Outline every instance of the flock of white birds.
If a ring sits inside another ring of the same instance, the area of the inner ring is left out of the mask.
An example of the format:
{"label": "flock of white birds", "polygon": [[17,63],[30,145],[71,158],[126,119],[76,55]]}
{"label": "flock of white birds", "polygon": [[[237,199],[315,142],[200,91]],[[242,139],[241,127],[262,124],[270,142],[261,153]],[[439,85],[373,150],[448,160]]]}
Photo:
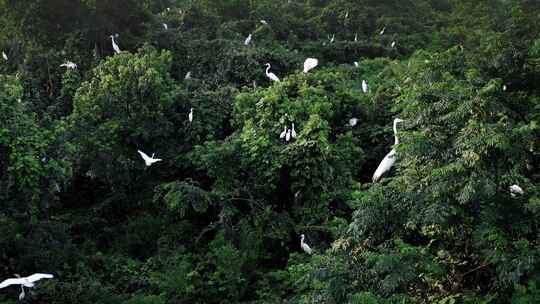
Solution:
{"label": "flock of white birds", "polygon": [[[393,130],[395,139],[394,146],[388,154],[382,160],[375,171],[372,178],[372,182],[375,183],[379,181],[381,177],[390,171],[396,161],[396,151],[395,147],[400,143],[397,134],[397,124],[405,121],[396,117],[393,122]],[[19,296],[19,300],[23,300],[26,294],[24,287],[30,288],[34,287],[36,282],[42,279],[50,279],[55,277],[51,274],[36,273],[27,277],[19,277],[7,279],[0,283],[0,289],[13,285],[20,285],[21,289]],[[283,139],[287,142],[297,137],[294,123],[292,123],[291,128],[285,126],[283,132],[280,133],[279,138]],[[137,150],[147,167],[149,167],[153,164],[163,160],[155,157],[155,153],[150,157],[141,150]],[[307,58],[304,63],[303,72],[306,73],[318,66],[318,59],[314,58]],[[305,243],[305,235],[301,233],[300,240],[300,247],[306,253],[310,255],[314,252],[309,245]],[[524,191],[519,185],[513,184],[509,189],[511,196],[524,195]],[[279,76],[269,71],[271,67],[270,63],[266,63],[266,75],[271,81],[280,82]],[[119,36],[119,34],[110,35],[113,50],[117,54],[122,52],[114,39]],[[67,61],[59,66],[70,69],[76,69],[78,65],[70,61]],[[369,88],[367,82],[363,79],[361,85],[363,93],[369,93]],[[253,37],[251,32],[244,41],[244,45],[248,46],[252,41]],[[358,118],[351,118],[348,123],[350,127],[354,127],[358,122]],[[190,108],[188,119],[190,124],[193,120],[193,113],[194,109]],[[335,33],[328,37],[329,43],[335,42]],[[2,58],[8,62],[8,55],[2,50]],[[378,34],[383,35],[387,27],[383,27]],[[185,79],[191,79],[191,72],[187,72]],[[268,21],[260,20],[260,24],[268,25]],[[162,23],[163,28],[167,30],[169,25]],[[391,47],[395,48],[396,42],[392,40]],[[353,66],[358,67],[359,63],[355,61]],[[503,85],[503,91],[506,91],[506,85]],[[357,34],[353,41],[357,41]],[[171,11],[168,7],[166,11]]]}

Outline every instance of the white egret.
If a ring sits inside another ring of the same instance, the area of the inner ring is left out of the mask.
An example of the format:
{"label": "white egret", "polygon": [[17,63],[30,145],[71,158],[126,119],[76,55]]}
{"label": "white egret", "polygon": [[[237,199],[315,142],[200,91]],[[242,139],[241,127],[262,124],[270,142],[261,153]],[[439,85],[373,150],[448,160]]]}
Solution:
{"label": "white egret", "polygon": [[356,126],[357,122],[358,122],[358,118],[350,118],[349,121],[349,125],[352,127]]}
{"label": "white egret", "polygon": [[154,154],[152,154],[152,157],[150,157],[146,154],[143,152],[139,150],[137,150],[139,154],[140,154],[144,161],[147,167],[151,166],[152,164],[157,162],[162,161],[162,159],[154,158]]}
{"label": "white egret", "polygon": [[396,43],[394,40],[391,44],[391,48],[394,48],[396,44]]}
{"label": "white egret", "polygon": [[507,90],[507,86],[505,85],[503,85],[502,90],[505,91]]}
{"label": "white egret", "polygon": [[318,60],[314,58],[307,58],[304,63],[304,68],[303,72],[306,73],[310,70],[314,68],[318,65]]}
{"label": "white egret", "polygon": [[304,241],[305,237],[303,233],[301,236],[301,244],[300,244],[303,251],[310,255],[312,254],[312,250],[309,245],[307,245]]}
{"label": "white egret", "polygon": [[6,53],[4,52],[6,51],[2,51],[2,56],[5,61],[8,61],[8,57]]}
{"label": "white egret", "polygon": [[345,19],[347,19],[349,16],[349,11],[347,11],[345,15]]}
{"label": "white egret", "polygon": [[168,7],[165,9],[169,12],[170,12],[170,8]]}
{"label": "white egret", "polygon": [[266,20],[260,20],[261,23],[265,25],[267,25],[268,24]]}
{"label": "white egret", "polygon": [[188,115],[188,119],[190,123],[193,121],[193,108],[190,108],[190,113]]}
{"label": "white egret", "polygon": [[270,72],[269,74],[269,70],[271,67],[270,63],[266,63],[267,68],[266,69],[266,76],[272,80],[273,81],[280,82],[280,80],[275,74]]}
{"label": "white egret", "polygon": [[[395,148],[391,148],[393,149],[386,155],[377,168],[373,176],[372,180],[374,183],[378,181],[381,177],[384,174],[389,171],[395,162],[395,156],[396,152]],[[395,118],[393,124],[393,128],[395,139],[394,147],[395,146],[399,143],[399,142],[397,134],[397,123],[399,122],[403,122],[403,120],[398,118]]]}
{"label": "white egret", "polygon": [[379,35],[383,35],[385,32],[386,27],[382,27],[384,28],[379,32]]}
{"label": "white egret", "polygon": [[369,92],[368,91],[368,86],[366,81],[364,80],[362,80],[362,91],[365,93]]}
{"label": "white egret", "polygon": [[35,286],[35,282],[36,282],[42,279],[50,279],[55,277],[51,274],[36,273],[27,277],[20,277],[16,274],[17,278],[13,278],[7,279],[1,282],[0,285],[0,289],[12,285],[20,285],[21,287],[21,292],[19,296],[19,300],[23,300],[25,296],[25,292],[24,287],[31,288]]}
{"label": "white egret", "polygon": [[359,67],[359,64],[356,60],[354,63],[355,67]]}
{"label": "white egret", "polygon": [[162,27],[163,26],[165,30],[168,30],[168,25],[166,23],[162,23]]}
{"label": "white egret", "polygon": [[291,135],[292,138],[296,138],[297,136],[297,134],[295,130],[295,126],[293,122],[292,124]]}
{"label": "white egret", "polygon": [[77,68],[77,64],[74,63],[70,61],[66,61],[66,62],[60,65],[60,67],[64,67],[72,69],[76,69]]}
{"label": "white egret", "polygon": [[334,33],[330,39],[330,43],[333,43],[335,39],[335,35]]}
{"label": "white egret", "polygon": [[285,125],[283,132],[281,132],[279,138],[280,136],[280,140],[281,139],[285,138],[287,132],[287,128]]}
{"label": "white egret", "polygon": [[119,47],[116,43],[114,39],[116,35],[117,36],[119,35],[117,34],[113,35],[110,35],[111,40],[112,42],[112,46],[114,50],[117,54],[121,52],[120,48]]}
{"label": "white egret", "polygon": [[516,195],[523,195],[525,193],[523,189],[518,185],[514,184],[509,187],[510,193],[512,197],[516,197]]}
{"label": "white egret", "polygon": [[191,71],[188,71],[185,76],[184,78],[185,80],[190,79],[191,79]]}
{"label": "white egret", "polygon": [[246,45],[249,45],[252,39],[252,34],[250,33],[246,39],[245,38],[244,45],[248,46]]}
{"label": "white egret", "polygon": [[358,40],[357,33],[356,35],[355,33],[354,42],[357,42]]}
{"label": "white egret", "polygon": [[288,143],[290,141],[291,135],[291,131],[289,128],[286,133],[285,139]]}

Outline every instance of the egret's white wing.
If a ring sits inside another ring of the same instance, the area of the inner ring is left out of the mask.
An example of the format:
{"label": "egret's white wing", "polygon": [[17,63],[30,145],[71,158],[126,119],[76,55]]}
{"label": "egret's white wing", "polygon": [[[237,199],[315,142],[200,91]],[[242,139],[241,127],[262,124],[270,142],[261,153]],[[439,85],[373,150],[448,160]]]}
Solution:
{"label": "egret's white wing", "polygon": [[55,277],[51,274],[37,273],[27,277],[26,279],[31,282],[35,282],[42,279],[49,279]]}
{"label": "egret's white wing", "polygon": [[273,73],[269,73],[268,76],[271,80],[279,82],[281,80]]}
{"label": "egret's white wing", "polygon": [[311,255],[312,254],[312,250],[306,243],[302,243],[301,246],[304,251],[305,253],[306,251],[306,253]]}
{"label": "egret's white wing", "polygon": [[1,282],[0,285],[0,289],[12,285],[18,285],[23,284],[24,280],[25,279],[19,278],[10,278],[12,279],[7,279]]}
{"label": "egret's white wing", "polygon": [[306,73],[310,70],[314,68],[318,65],[318,60],[314,58],[307,58],[304,63],[304,73]]}
{"label": "egret's white wing", "polygon": [[138,152],[141,156],[145,162],[147,162],[151,160],[151,159],[148,155],[143,152],[139,150],[137,150]]}
{"label": "egret's white wing", "polygon": [[377,182],[381,177],[383,175],[390,170],[393,165],[395,162],[395,156],[396,152],[393,148],[384,158],[379,165],[376,170],[373,176],[372,180],[373,182]]}

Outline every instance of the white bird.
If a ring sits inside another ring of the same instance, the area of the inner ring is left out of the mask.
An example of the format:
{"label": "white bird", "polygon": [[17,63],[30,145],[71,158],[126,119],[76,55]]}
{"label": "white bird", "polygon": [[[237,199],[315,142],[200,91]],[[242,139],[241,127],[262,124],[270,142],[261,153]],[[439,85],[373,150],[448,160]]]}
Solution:
{"label": "white bird", "polygon": [[188,115],[188,119],[190,123],[193,121],[193,108],[190,108],[190,113]]}
{"label": "white bird", "polygon": [[304,68],[303,72],[306,73],[310,70],[314,68],[318,65],[318,60],[314,58],[307,58],[304,63]]}
{"label": "white bird", "polygon": [[391,47],[394,48],[396,44],[396,43],[394,40],[391,44]]}
{"label": "white bird", "polygon": [[190,79],[191,79],[191,71],[188,71],[185,76],[184,78],[185,80]]}
{"label": "white bird", "polygon": [[8,61],[8,57],[6,53],[4,52],[6,51],[2,51],[2,56],[5,61]]}
{"label": "white bird", "polygon": [[260,21],[262,24],[267,25],[268,24],[267,21],[263,20],[260,20]]}
{"label": "white bird", "polygon": [[13,278],[7,279],[1,282],[0,285],[0,289],[12,285],[20,285],[22,290],[19,296],[19,300],[22,300],[25,296],[25,294],[24,287],[31,288],[35,286],[35,282],[36,282],[42,279],[50,279],[55,277],[51,274],[36,273],[27,277],[22,277],[22,278],[17,275],[17,278]]}
{"label": "white bird", "polygon": [[354,63],[355,67],[359,67],[359,63],[355,61]]}
{"label": "white bird", "polygon": [[252,34],[249,34],[247,38],[245,39],[244,44],[244,45],[248,46],[246,45],[249,45],[252,39]]}
{"label": "white bird", "polygon": [[335,39],[335,35],[334,33],[330,39],[330,43],[333,43]]}
{"label": "white bird", "polygon": [[304,241],[305,237],[303,233],[301,236],[301,247],[303,251],[310,255],[312,254],[312,250],[309,245],[307,245]]}
{"label": "white bird", "polygon": [[152,157],[150,157],[146,154],[143,152],[139,150],[137,150],[139,154],[140,154],[144,161],[147,167],[151,166],[152,164],[157,162],[162,161],[162,159],[154,158],[154,154],[152,154]]}
{"label": "white bird", "polygon": [[345,15],[345,19],[347,19],[349,16],[349,11],[347,11]]}
{"label": "white bird", "polygon": [[169,12],[170,12],[170,8],[168,7],[165,9]]}
{"label": "white bird", "polygon": [[510,193],[512,197],[516,197],[517,194],[522,195],[525,193],[523,189],[519,186],[515,184],[509,187]]}
{"label": "white bird", "polygon": [[120,48],[119,47],[116,43],[114,39],[115,35],[110,35],[111,40],[112,42],[112,46],[114,50],[117,54],[121,52]]}
{"label": "white bird", "polygon": [[502,90],[505,91],[507,90],[507,86],[505,85],[503,85]]}
{"label": "white bird", "polygon": [[380,31],[379,35],[383,35],[385,32],[386,27],[382,27],[384,28]]}
{"label": "white bird", "polygon": [[165,30],[168,30],[168,25],[166,23],[162,23],[163,26]]}
{"label": "white bird", "polygon": [[357,34],[355,34],[354,41],[357,42],[358,40]]}
{"label": "white bird", "polygon": [[[395,148],[391,148],[393,149],[386,155],[377,168],[374,174],[372,179],[373,183],[377,182],[381,177],[384,174],[389,171],[395,162],[395,156],[396,152]],[[393,124],[393,128],[395,139],[394,147],[395,146],[399,143],[399,142],[397,134],[397,123],[399,122],[403,122],[403,120],[398,118],[395,118]]]}
{"label": "white bird", "polygon": [[292,138],[296,138],[297,136],[297,134],[295,130],[295,126],[293,122],[292,124],[291,135]]}
{"label": "white bird", "polygon": [[365,93],[369,92],[368,91],[368,86],[366,81],[364,80],[362,80],[362,91]]}
{"label": "white bird", "polygon": [[353,127],[357,124],[358,120],[358,118],[353,118],[349,119],[349,124],[352,128]]}
{"label": "white bird", "polygon": [[70,61],[66,61],[66,62],[60,65],[60,67],[64,67],[72,69],[76,69],[77,68],[77,64],[74,63]]}
{"label": "white bird", "polygon": [[273,81],[280,82],[280,80],[275,74],[270,72],[269,74],[269,70],[271,66],[270,63],[266,63],[267,68],[266,69],[266,76],[272,80]]}
{"label": "white bird", "polygon": [[286,138],[285,137],[287,132],[287,128],[285,125],[283,132],[280,133],[280,139]]}
{"label": "white bird", "polygon": [[290,141],[291,135],[291,131],[289,128],[286,133],[285,139],[288,143]]}

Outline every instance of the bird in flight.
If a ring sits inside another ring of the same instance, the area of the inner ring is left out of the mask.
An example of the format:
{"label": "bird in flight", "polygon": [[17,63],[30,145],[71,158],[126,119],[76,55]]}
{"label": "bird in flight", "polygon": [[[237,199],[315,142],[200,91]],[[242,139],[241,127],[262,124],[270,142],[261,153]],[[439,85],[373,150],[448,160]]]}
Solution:
{"label": "bird in flight", "polygon": [[157,162],[162,161],[162,159],[154,158],[154,154],[153,152],[152,157],[150,157],[146,154],[143,152],[139,150],[137,150],[139,154],[140,154],[144,161],[147,167],[148,167]]}
{"label": "bird in flight", "polygon": [[50,279],[54,277],[52,274],[37,273],[26,277],[21,277],[16,274],[17,278],[12,278],[4,280],[0,284],[0,289],[7,287],[11,285],[21,285],[21,292],[19,296],[19,300],[25,299],[25,292],[24,287],[30,288],[34,287],[36,282],[42,279]]}

